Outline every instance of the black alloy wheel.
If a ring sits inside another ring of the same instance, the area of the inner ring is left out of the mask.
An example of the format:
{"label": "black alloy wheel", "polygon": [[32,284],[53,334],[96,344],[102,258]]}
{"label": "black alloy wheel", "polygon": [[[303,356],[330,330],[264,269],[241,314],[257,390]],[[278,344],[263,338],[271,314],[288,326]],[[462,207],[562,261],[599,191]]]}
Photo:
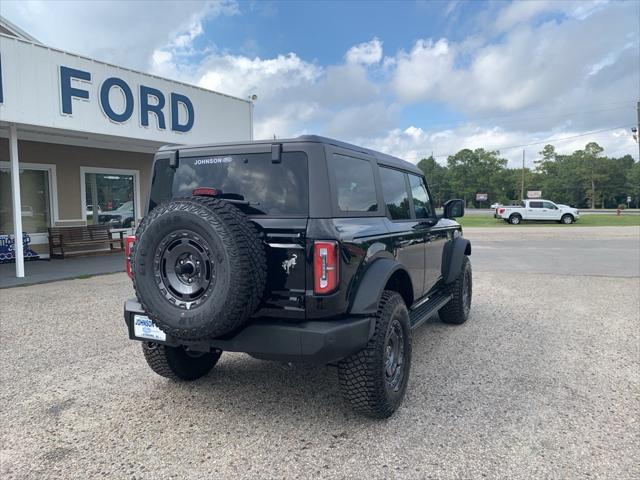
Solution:
{"label": "black alloy wheel", "polygon": [[394,318],[390,327],[385,343],[385,378],[388,388],[395,392],[400,389],[404,375],[405,354],[404,343],[404,335],[402,327],[398,319]]}
{"label": "black alloy wheel", "polygon": [[168,235],[159,243],[154,267],[154,275],[160,281],[165,298],[172,303],[180,302],[188,309],[200,304],[208,291],[215,282],[215,265],[212,261],[209,246],[205,240],[190,230],[181,230]]}

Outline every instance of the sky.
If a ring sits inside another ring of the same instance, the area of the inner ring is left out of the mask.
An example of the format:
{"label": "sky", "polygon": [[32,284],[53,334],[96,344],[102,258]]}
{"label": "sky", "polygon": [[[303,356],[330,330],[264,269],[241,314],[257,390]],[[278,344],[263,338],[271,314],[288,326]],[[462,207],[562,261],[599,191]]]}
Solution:
{"label": "sky", "polygon": [[255,138],[283,138],[306,134],[326,135],[416,161],[433,154],[439,162],[465,147],[498,150],[514,166],[520,165],[524,148],[527,165],[532,165],[545,143],[553,143],[562,154],[581,148],[588,142],[597,141],[609,156],[639,155],[629,129],[637,122],[636,103],[640,98],[640,0],[618,1],[459,1],[234,1],[108,1],[74,2],[1,0],[0,14],[47,45],[243,98],[255,94]]}

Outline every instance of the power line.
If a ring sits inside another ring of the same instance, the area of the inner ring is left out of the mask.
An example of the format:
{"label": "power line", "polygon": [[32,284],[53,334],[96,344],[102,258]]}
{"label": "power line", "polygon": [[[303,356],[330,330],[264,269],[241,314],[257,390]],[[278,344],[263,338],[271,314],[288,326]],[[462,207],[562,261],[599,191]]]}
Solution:
{"label": "power line", "polygon": [[[505,150],[520,148],[548,143],[554,143],[562,141],[569,140],[586,136],[593,135],[610,131],[617,130],[624,128],[628,128],[632,124],[626,124],[626,125],[587,132],[571,136],[558,138],[550,138],[545,140],[524,144],[501,147],[484,147],[485,150],[490,151],[496,150],[501,152]],[[455,154],[447,154],[445,155],[435,155],[434,158],[445,158]]]}

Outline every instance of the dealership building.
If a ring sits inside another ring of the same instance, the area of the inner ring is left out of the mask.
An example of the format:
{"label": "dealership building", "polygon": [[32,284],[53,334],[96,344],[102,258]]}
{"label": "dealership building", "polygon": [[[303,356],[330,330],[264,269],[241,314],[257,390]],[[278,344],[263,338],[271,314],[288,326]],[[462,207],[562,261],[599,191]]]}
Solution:
{"label": "dealership building", "polygon": [[142,217],[150,179],[153,154],[160,146],[170,144],[191,144],[248,140],[252,138],[252,105],[250,101],[113,65],[45,46],[0,16],[0,256],[7,260],[8,250],[15,259],[17,276],[24,276],[24,256],[35,255],[45,258],[49,255],[49,228],[107,224],[117,234],[135,227]]}

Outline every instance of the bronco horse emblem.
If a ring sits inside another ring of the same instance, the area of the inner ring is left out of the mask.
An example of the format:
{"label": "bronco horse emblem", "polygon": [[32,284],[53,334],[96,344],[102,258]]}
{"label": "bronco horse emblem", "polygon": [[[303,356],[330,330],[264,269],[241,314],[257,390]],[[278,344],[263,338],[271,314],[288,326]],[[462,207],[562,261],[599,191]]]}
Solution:
{"label": "bronco horse emblem", "polygon": [[282,262],[282,266],[285,271],[287,275],[289,274],[291,269],[296,265],[297,254],[292,254],[291,258],[288,259]]}

